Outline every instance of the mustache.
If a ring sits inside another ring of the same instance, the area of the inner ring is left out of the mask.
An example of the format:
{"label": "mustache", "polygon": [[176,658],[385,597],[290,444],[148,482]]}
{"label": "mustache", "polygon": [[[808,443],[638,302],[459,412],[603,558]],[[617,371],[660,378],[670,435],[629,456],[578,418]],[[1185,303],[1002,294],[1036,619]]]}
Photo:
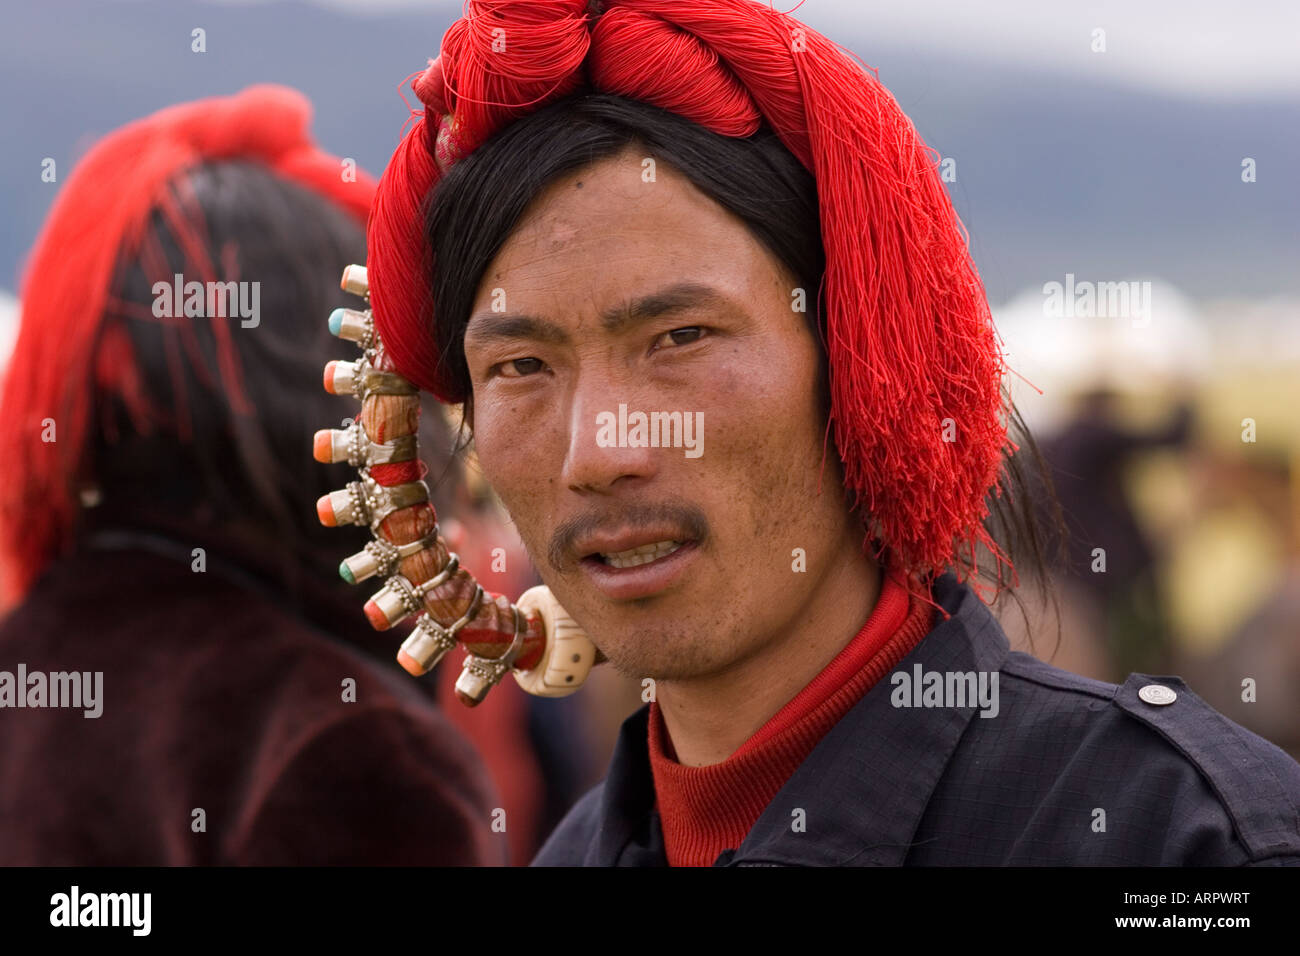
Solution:
{"label": "mustache", "polygon": [[709,524],[702,510],[695,506],[682,502],[664,502],[656,504],[631,503],[600,511],[589,511],[564,520],[554,530],[547,551],[547,558],[552,567],[558,570],[565,569],[570,563],[576,541],[580,538],[604,530],[617,530],[669,526],[685,532],[684,538],[702,542],[709,534]]}

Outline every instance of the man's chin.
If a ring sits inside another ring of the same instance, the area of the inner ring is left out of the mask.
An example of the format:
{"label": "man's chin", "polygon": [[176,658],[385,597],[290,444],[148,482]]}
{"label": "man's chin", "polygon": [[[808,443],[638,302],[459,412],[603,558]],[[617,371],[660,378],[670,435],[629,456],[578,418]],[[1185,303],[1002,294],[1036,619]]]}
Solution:
{"label": "man's chin", "polygon": [[618,673],[633,679],[680,680],[706,676],[726,668],[728,661],[722,649],[728,643],[719,629],[720,621],[713,614],[699,615],[689,595],[670,592],[641,599],[616,602],[588,590],[570,594],[571,604],[560,602]]}
{"label": "man's chin", "polygon": [[686,635],[679,633],[655,633],[642,631],[631,638],[625,633],[612,640],[593,640],[613,668],[624,677],[639,681],[649,678],[659,681],[682,681],[708,677],[725,671],[729,661],[720,657],[718,644],[701,644],[699,636]]}

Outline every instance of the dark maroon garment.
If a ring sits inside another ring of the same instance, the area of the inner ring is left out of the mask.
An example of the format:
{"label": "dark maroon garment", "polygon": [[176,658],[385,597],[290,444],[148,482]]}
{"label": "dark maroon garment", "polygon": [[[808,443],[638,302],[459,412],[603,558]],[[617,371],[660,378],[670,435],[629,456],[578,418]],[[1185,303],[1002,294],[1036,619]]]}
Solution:
{"label": "dark maroon garment", "polygon": [[[210,558],[205,572],[192,571],[187,551],[128,549],[85,551],[59,562],[0,626],[0,672],[102,671],[102,716],[87,719],[81,709],[0,707],[0,865],[131,865],[504,864],[505,836],[492,830],[492,810],[497,803],[477,754],[442,715],[423,689],[394,665],[336,637],[283,606],[273,590]],[[205,811],[207,832],[193,831],[194,809]],[[343,700],[347,678],[355,679],[355,703]]]}

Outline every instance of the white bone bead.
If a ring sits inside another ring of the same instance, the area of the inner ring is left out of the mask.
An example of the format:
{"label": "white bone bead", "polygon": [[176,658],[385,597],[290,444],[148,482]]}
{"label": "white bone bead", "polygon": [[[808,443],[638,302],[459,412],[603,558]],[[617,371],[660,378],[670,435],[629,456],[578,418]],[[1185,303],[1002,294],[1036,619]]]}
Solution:
{"label": "white bone bead", "polygon": [[515,679],[526,692],[540,697],[562,697],[571,694],[583,684],[595,663],[596,649],[580,626],[569,616],[546,586],[538,586],[525,591],[515,603],[525,616],[535,612],[541,616],[546,634],[546,643],[543,659],[529,671],[512,670]]}

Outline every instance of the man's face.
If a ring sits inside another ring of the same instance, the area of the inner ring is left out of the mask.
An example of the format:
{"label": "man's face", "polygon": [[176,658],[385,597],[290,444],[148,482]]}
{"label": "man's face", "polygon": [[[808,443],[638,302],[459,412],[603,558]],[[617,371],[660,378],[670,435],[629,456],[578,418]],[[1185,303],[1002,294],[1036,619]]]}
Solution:
{"label": "man's face", "polygon": [[[484,473],[507,507],[546,585],[618,669],[629,676],[670,680],[715,675],[785,636],[821,595],[816,588],[832,562],[860,544],[861,532],[847,514],[832,443],[822,473],[824,424],[816,393],[818,350],[803,313],[795,310],[797,280],[732,216],[661,161],[651,182],[643,181],[643,154],[630,150],[556,182],[537,197],[482,279],[464,340],[473,391],[475,445]],[[803,296],[814,309],[816,289]]]}

